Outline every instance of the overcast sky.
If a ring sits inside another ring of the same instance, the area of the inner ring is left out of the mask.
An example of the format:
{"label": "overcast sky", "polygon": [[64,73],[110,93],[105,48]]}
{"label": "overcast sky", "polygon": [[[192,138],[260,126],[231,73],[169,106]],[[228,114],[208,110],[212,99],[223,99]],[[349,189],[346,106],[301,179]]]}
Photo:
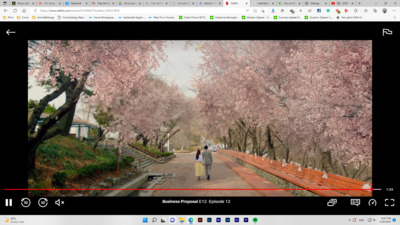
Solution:
{"label": "overcast sky", "polygon": [[168,57],[167,61],[162,63],[158,69],[154,72],[156,75],[167,81],[175,81],[179,85],[181,92],[188,96],[192,97],[197,94],[190,90],[194,89],[191,84],[191,81],[194,75],[199,73],[197,68],[199,63],[201,63],[200,52],[195,50],[195,49],[192,45],[188,50],[184,50],[185,41],[174,41],[173,43],[169,42],[166,51]]}
{"label": "overcast sky", "polygon": [[[156,76],[162,79],[167,82],[171,82],[174,81],[179,87],[181,92],[187,96],[192,97],[196,95],[191,84],[191,81],[194,75],[200,73],[197,69],[199,63],[201,63],[200,52],[195,50],[195,47],[191,46],[186,50],[184,50],[185,41],[174,41],[172,42],[168,42],[165,51],[167,56],[168,56],[166,61],[160,63],[160,67],[153,72]],[[28,81],[29,86],[28,93],[28,99],[40,100],[42,98],[47,94],[46,89],[36,85],[35,78],[29,76]],[[56,108],[62,105],[65,101],[65,93],[56,99],[49,103],[52,105],[54,104]],[[82,104],[78,103],[77,106],[77,112],[80,112],[82,109]],[[76,116],[80,117],[79,115]]]}

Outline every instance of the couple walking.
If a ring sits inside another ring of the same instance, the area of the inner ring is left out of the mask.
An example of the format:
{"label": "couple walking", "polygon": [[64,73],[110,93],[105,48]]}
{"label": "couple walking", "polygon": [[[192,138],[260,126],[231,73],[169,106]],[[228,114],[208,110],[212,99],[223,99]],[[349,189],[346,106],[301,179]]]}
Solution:
{"label": "couple walking", "polygon": [[199,150],[197,150],[195,158],[194,156],[195,166],[195,174],[198,178],[199,181],[200,179],[200,177],[205,175],[206,172],[207,180],[211,180],[210,179],[211,166],[213,161],[212,157],[212,153],[208,150],[208,146],[204,146],[204,150],[205,149],[201,154],[200,148]]}

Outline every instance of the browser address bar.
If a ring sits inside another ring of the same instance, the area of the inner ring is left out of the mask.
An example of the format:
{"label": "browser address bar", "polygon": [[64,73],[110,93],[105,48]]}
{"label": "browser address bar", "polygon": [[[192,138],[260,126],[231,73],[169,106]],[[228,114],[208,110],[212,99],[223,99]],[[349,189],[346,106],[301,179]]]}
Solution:
{"label": "browser address bar", "polygon": [[85,7],[79,8],[69,8],[63,7],[65,8],[36,8],[32,11],[35,13],[95,13],[107,13],[105,14],[114,13],[137,13],[141,14],[146,13],[157,14],[176,14],[177,12],[181,13],[200,14],[210,14],[212,9],[212,13],[221,13],[238,14],[236,13],[242,14],[245,10],[242,8],[216,8],[218,7],[210,8],[194,8],[186,7],[188,8],[180,7],[163,8],[161,7],[149,8],[143,7],[144,8],[138,7],[110,8],[89,8]]}
{"label": "browser address bar", "polygon": [[121,11],[118,9],[40,9],[36,12],[43,13],[117,13]]}

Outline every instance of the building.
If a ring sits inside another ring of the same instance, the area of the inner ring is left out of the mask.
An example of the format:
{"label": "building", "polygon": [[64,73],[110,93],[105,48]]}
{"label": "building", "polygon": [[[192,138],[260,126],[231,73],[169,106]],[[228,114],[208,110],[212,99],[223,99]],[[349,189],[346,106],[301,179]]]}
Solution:
{"label": "building", "polygon": [[79,139],[84,138],[88,139],[90,140],[92,138],[97,138],[95,137],[91,137],[90,132],[91,129],[95,129],[99,128],[95,125],[77,118],[74,118],[73,121],[70,131],[70,134],[76,135],[74,136]]}
{"label": "building", "polygon": [[[74,117],[72,125],[69,133],[79,139],[85,138],[90,140],[92,138],[97,138],[95,137],[91,137],[90,132],[93,129],[97,129],[98,127],[94,124],[88,122],[75,117]],[[43,122],[45,118],[46,118],[51,115],[47,113],[42,113],[38,122],[38,124],[42,123]],[[28,113],[28,118],[30,115],[30,113]],[[38,129],[38,126],[35,128]]]}

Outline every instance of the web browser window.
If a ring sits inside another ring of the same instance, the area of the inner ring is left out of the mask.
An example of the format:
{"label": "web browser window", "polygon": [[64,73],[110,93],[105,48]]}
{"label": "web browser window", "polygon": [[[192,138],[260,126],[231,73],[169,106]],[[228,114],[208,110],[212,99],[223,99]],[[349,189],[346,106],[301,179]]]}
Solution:
{"label": "web browser window", "polygon": [[400,21],[400,1],[309,1],[223,0],[65,1],[7,1],[0,1],[0,37],[3,84],[3,148],[0,166],[0,224],[155,224],[255,225],[260,224],[398,224],[400,219],[397,147],[397,86]]}

